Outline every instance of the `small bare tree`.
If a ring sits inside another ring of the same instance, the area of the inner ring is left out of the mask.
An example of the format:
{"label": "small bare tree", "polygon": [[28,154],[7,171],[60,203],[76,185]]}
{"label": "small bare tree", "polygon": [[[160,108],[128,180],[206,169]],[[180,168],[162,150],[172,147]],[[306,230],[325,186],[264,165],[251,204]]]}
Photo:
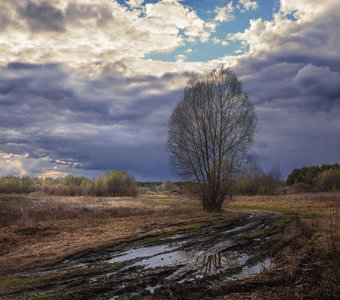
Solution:
{"label": "small bare tree", "polygon": [[184,91],[183,99],[176,106],[170,119],[169,126],[168,147],[170,154],[170,162],[173,170],[185,180],[191,183],[191,190],[202,202],[204,211],[217,211],[221,210],[223,202],[230,191],[231,183],[235,175],[244,163],[249,148],[253,142],[256,125],[256,116],[254,108],[249,96],[242,91],[241,84],[234,73],[229,69],[220,69],[205,76],[194,75],[188,81]]}

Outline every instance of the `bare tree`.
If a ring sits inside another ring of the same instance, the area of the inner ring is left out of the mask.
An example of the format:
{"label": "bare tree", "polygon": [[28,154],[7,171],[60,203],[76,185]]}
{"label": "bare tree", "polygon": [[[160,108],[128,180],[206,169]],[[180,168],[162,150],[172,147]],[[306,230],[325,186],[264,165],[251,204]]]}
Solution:
{"label": "bare tree", "polygon": [[170,119],[169,126],[168,147],[170,154],[170,162],[175,172],[185,180],[191,183],[191,190],[202,202],[204,211],[221,211],[222,204],[229,192],[232,180],[243,164],[250,146],[253,142],[256,125],[256,116],[253,105],[248,95],[242,91],[241,84],[234,73],[229,69],[220,69],[205,76],[194,75],[188,81],[184,91],[183,99],[176,106]]}

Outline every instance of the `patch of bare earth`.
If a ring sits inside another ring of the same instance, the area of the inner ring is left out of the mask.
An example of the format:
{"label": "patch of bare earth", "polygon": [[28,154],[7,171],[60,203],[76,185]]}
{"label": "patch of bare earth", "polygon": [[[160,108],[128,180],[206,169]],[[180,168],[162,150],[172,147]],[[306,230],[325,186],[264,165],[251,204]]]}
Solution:
{"label": "patch of bare earth", "polygon": [[263,210],[278,211],[283,214],[281,223],[278,232],[267,241],[269,250],[270,248],[274,256],[275,266],[252,278],[233,281],[229,280],[213,287],[188,283],[173,285],[159,291],[158,295],[150,295],[144,298],[149,299],[340,299],[340,193],[320,193],[318,194],[306,194],[271,196],[237,197],[226,206],[229,208],[248,211],[253,210]]}
{"label": "patch of bare earth", "polygon": [[276,264],[268,269],[264,269],[262,273],[256,276],[241,280],[228,280],[212,287],[205,283],[201,284],[194,282],[186,282],[168,286],[158,290],[154,295],[147,295],[142,299],[170,299],[175,300],[186,299],[190,300],[201,299],[302,299],[339,299],[340,293],[340,248],[339,237],[329,235],[313,234],[310,228],[303,224],[297,214],[290,220],[281,225],[276,229],[277,233],[270,237],[262,247],[267,247],[273,251],[273,260]]}

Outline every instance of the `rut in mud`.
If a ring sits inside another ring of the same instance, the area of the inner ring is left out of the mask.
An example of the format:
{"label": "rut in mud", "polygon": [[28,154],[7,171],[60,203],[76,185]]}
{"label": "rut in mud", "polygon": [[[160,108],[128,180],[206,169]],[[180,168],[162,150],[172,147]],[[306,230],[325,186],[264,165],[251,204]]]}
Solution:
{"label": "rut in mud", "polygon": [[186,282],[199,283],[210,287],[224,280],[236,280],[250,277],[272,267],[273,263],[266,242],[269,238],[274,221],[278,218],[280,214],[265,212],[253,212],[235,221],[206,226],[186,233],[159,238],[132,241],[124,245],[107,247],[86,252],[70,257],[59,263],[34,270],[28,273],[17,274],[14,276],[33,281],[31,288],[15,290],[0,297],[4,299],[49,295],[55,298],[104,299],[139,299],[154,293],[159,289],[171,284]]}

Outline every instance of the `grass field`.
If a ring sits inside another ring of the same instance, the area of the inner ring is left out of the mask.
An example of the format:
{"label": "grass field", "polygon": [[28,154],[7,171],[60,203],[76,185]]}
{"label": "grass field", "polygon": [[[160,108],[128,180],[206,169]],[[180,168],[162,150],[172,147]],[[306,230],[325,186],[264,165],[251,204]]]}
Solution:
{"label": "grass field", "polygon": [[[118,239],[140,236],[146,239],[154,234],[166,235],[196,229],[201,226],[227,219],[239,218],[242,213],[251,210],[274,211],[282,213],[278,226],[287,222],[298,215],[300,220],[313,231],[313,238],[309,239],[301,238],[300,250],[287,250],[283,243],[282,261],[291,266],[285,272],[295,272],[296,259],[308,250],[318,252],[318,257],[308,251],[309,260],[322,265],[330,265],[328,269],[339,268],[340,247],[339,212],[340,194],[326,193],[252,197],[237,196],[231,201],[225,203],[223,213],[210,214],[201,212],[200,203],[188,197],[163,193],[147,193],[134,198],[125,197],[119,198],[84,197],[58,197],[38,195],[0,195],[0,263],[1,267],[0,274],[4,276],[16,272],[59,261],[65,257],[81,251],[106,245]],[[330,282],[334,285],[340,277],[336,273],[332,273]],[[8,279],[4,279],[0,284],[1,289],[9,289]],[[333,289],[326,285],[325,289]],[[338,285],[334,290],[340,289]],[[283,241],[287,238],[282,236]]]}
{"label": "grass field", "polygon": [[273,196],[257,196],[249,197],[245,196],[235,197],[235,200],[226,203],[225,207],[234,210],[264,210],[281,212],[283,215],[283,219],[286,220],[290,217],[296,214],[299,214],[300,218],[309,226],[317,232],[329,232],[331,225],[331,220],[339,226],[340,210],[339,212],[340,202],[340,193],[307,193],[305,194],[297,194]]}
{"label": "grass field", "polygon": [[199,210],[197,203],[191,200],[182,200],[173,196],[169,202],[169,195],[155,194],[147,194],[134,198],[124,197],[120,198],[80,197],[68,197],[5,195],[0,196],[0,255],[1,273],[29,266],[51,262],[78,251],[91,247],[103,245],[115,239],[131,235],[137,235],[148,230],[161,230],[184,219],[195,218]]}

